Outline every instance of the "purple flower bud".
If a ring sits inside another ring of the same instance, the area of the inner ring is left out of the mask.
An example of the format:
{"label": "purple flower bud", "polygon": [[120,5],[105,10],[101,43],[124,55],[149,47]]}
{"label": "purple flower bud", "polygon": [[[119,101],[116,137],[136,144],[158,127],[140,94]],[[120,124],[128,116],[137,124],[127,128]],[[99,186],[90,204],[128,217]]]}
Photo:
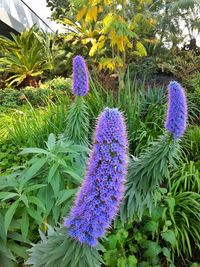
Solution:
{"label": "purple flower bud", "polygon": [[177,139],[183,136],[184,132],[186,128],[187,120],[187,104],[184,90],[181,85],[177,82],[176,81],[172,81],[169,85],[168,90],[169,99],[168,100],[168,107],[167,116],[165,124],[165,128],[172,134],[174,139]]}
{"label": "purple flower bud", "polygon": [[87,66],[83,57],[81,56],[75,56],[73,60],[73,93],[77,96],[85,96],[87,93],[89,89],[89,84],[88,71]]}
{"label": "purple flower bud", "polygon": [[116,109],[112,109],[106,108],[101,114],[95,131],[93,148],[90,156],[88,168],[86,172],[84,180],[76,199],[75,204],[71,211],[70,216],[66,219],[64,224],[68,229],[68,233],[71,237],[91,246],[96,246],[98,238],[103,236],[106,230],[110,225],[112,220],[118,212],[120,202],[123,196],[127,162],[127,138],[124,120],[122,114]]}

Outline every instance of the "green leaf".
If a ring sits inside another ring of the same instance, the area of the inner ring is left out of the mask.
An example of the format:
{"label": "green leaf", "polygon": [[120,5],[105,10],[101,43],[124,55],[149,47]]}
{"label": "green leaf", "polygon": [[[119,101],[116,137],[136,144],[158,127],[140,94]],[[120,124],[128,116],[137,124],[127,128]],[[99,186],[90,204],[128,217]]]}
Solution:
{"label": "green leaf", "polygon": [[44,205],[41,200],[37,197],[33,196],[29,196],[28,199],[29,202],[35,204],[36,205],[45,211],[46,210]]}
{"label": "green leaf", "polygon": [[19,194],[18,193],[6,192],[0,192],[0,199],[2,199],[2,201],[9,200],[7,199],[13,198],[17,196],[19,196]]}
{"label": "green leaf", "polygon": [[176,142],[168,135],[160,136],[158,140],[150,143],[143,151],[138,159],[130,161],[129,166],[127,181],[127,187],[124,204],[121,207],[122,211],[121,212],[124,221],[128,220],[133,220],[134,213],[137,212],[140,220],[141,218],[146,206],[150,212],[155,208],[155,203],[158,198],[158,187],[162,182],[164,178],[168,180],[169,172],[168,167],[174,166],[174,162],[179,158],[180,148],[178,141]]}
{"label": "green leaf", "polygon": [[18,154],[20,155],[29,154],[33,153],[31,154],[43,154],[48,155],[49,153],[49,152],[43,149],[39,148],[25,148]]}
{"label": "green leaf", "polygon": [[175,203],[175,199],[172,197],[168,197],[167,200],[168,205],[171,213],[175,212],[174,211]]}
{"label": "green leaf", "polygon": [[2,243],[0,243],[0,261],[1,267],[15,267],[17,262],[16,258],[15,257],[11,252],[7,245],[5,245]]}
{"label": "green leaf", "polygon": [[42,222],[43,224],[43,220],[39,213],[36,212],[38,211],[36,211],[32,208],[28,208],[26,209],[28,213],[36,222],[36,223],[40,225]]}
{"label": "green leaf", "polygon": [[169,220],[168,219],[165,223],[166,226],[171,226],[172,224],[173,223]]}
{"label": "green leaf", "polygon": [[147,222],[144,226],[144,230],[147,231],[154,233],[156,233],[156,232],[158,229],[158,222],[152,221]]}
{"label": "green leaf", "polygon": [[166,247],[163,247],[162,249],[163,255],[167,258],[168,262],[171,258],[170,250]]}
{"label": "green leaf", "polygon": [[53,178],[60,164],[56,162],[57,163],[54,163],[50,169],[48,176],[48,183],[50,183],[52,178]]}
{"label": "green leaf", "polygon": [[55,225],[58,223],[60,214],[60,207],[56,206],[54,206],[52,210],[54,222],[55,222]]}
{"label": "green leaf", "polygon": [[126,258],[122,257],[120,257],[117,262],[117,267],[128,267]]}
{"label": "green leaf", "polygon": [[22,202],[27,206],[25,207],[29,207],[28,200],[28,198],[23,194],[22,196],[21,194],[20,200],[24,201]]}
{"label": "green leaf", "polygon": [[118,230],[116,234],[117,239],[120,244],[124,244],[124,243],[126,240],[128,236],[128,231],[127,231],[123,228],[122,228]]}
{"label": "green leaf", "polygon": [[108,240],[109,248],[110,250],[114,250],[116,248],[117,242],[117,236],[115,235],[109,235]]}
{"label": "green leaf", "polygon": [[81,184],[82,180],[82,176],[81,178],[77,173],[77,170],[72,170],[74,169],[70,167],[66,164],[62,164],[65,169],[64,168],[63,173],[66,173],[70,175],[74,180],[72,181],[75,183]]}
{"label": "green leaf", "polygon": [[25,189],[24,192],[25,193],[27,194],[32,191],[39,189],[43,187],[46,187],[48,185],[46,184],[35,184],[33,185],[29,185],[28,188]]}
{"label": "green leaf", "polygon": [[130,255],[128,258],[128,266],[131,267],[137,267],[137,262],[138,262],[136,257],[134,255]]}
{"label": "green leaf", "polygon": [[58,199],[56,203],[57,206],[58,204],[58,206],[62,204],[64,202],[71,198],[73,196],[74,196],[78,189],[76,188],[77,189],[73,189],[63,190],[59,192]]}
{"label": "green leaf", "polygon": [[26,242],[28,234],[29,228],[29,217],[27,213],[26,209],[24,209],[22,215],[22,217],[20,221],[21,227],[22,237],[24,241],[25,242]]}
{"label": "green leaf", "polygon": [[138,242],[140,243],[143,239],[143,237],[140,231],[137,231],[134,235],[134,239]]}
{"label": "green leaf", "polygon": [[48,149],[51,150],[55,147],[56,141],[55,135],[52,133],[50,135],[49,133],[47,144]]}
{"label": "green leaf", "polygon": [[60,178],[61,180],[60,174],[57,170],[54,176],[54,179],[51,180],[50,183],[54,192],[55,197],[57,198],[58,194],[59,194],[60,186]]}
{"label": "green leaf", "polygon": [[[1,227],[0,228],[0,240],[5,241],[6,241],[7,237],[6,236],[4,227]],[[4,225],[4,217],[0,212],[0,225],[4,226],[2,225]],[[1,241],[0,243],[1,245]]]}
{"label": "green leaf", "polygon": [[14,253],[15,254],[20,257],[26,260],[28,257],[27,251],[27,247],[23,247],[22,245],[17,245],[19,244],[12,242],[14,243],[10,243],[9,246],[9,247]]}
{"label": "green leaf", "polygon": [[7,232],[13,217],[18,206],[19,202],[19,200],[16,200],[9,208],[5,214],[5,218],[4,223],[5,232],[7,235]]}
{"label": "green leaf", "polygon": [[103,256],[106,264],[106,266],[116,266],[117,264],[118,257],[118,253],[117,249],[113,249],[115,250],[109,250],[105,252]]}
{"label": "green leaf", "polygon": [[194,263],[190,266],[193,267],[200,267],[200,264],[198,263]]}
{"label": "green leaf", "polygon": [[43,167],[47,160],[46,158],[38,158],[38,160],[36,160],[32,166],[28,169],[24,175],[25,175],[25,178],[26,182],[32,178],[33,178],[36,173]]}
{"label": "green leaf", "polygon": [[174,232],[175,231],[170,230],[166,230],[168,231],[161,233],[162,238],[166,241],[170,243],[173,247],[175,246],[177,242],[176,240],[176,236]]}
{"label": "green leaf", "polygon": [[1,177],[0,182],[0,190],[1,190],[8,187],[17,187],[18,186],[18,182],[13,178],[13,179],[6,180],[8,179],[2,179],[5,177]]}
{"label": "green leaf", "polygon": [[160,245],[155,242],[147,240],[147,241],[144,242],[144,244],[146,248],[146,249],[143,255],[145,256],[143,257],[153,258],[157,256],[158,256],[158,255],[162,250],[160,246]]}

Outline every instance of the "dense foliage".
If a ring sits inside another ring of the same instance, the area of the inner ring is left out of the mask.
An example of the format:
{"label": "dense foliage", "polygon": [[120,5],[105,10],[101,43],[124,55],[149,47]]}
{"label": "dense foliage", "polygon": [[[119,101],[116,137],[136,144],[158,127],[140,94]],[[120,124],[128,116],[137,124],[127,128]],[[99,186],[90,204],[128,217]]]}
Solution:
{"label": "dense foliage", "polygon": [[[133,158],[130,162],[135,161],[134,166],[130,166],[134,172],[146,162],[141,158],[149,154],[150,165],[146,165],[147,174],[150,166],[152,174],[157,176],[159,181],[154,188],[154,197],[149,195],[149,203],[136,199],[144,211],[139,210],[140,220],[134,210],[137,206],[131,205],[128,211],[132,222],[126,222],[122,223],[119,218],[113,224],[113,230],[109,230],[108,239],[101,242],[105,249],[99,247],[100,251],[104,250],[103,255],[94,249],[94,252],[86,250],[85,254],[96,253],[103,256],[105,266],[124,266],[132,264],[132,266],[162,266],[162,261],[172,265],[182,264],[179,255],[187,255],[188,259],[193,256],[194,244],[199,242],[199,231],[196,223],[199,219],[199,174],[198,153],[195,152],[196,146],[191,147],[195,139],[190,137],[196,126],[190,126],[181,144],[191,162],[181,159],[173,165],[173,157],[169,166],[165,165],[169,162],[164,160],[162,147],[167,147],[168,141],[159,140],[159,145],[149,143],[163,133],[164,117],[167,108],[163,104],[166,100],[163,94],[163,89],[158,88],[145,90],[140,88],[137,82],[131,82],[129,77],[127,77],[125,86],[126,98],[123,93],[116,98],[113,93],[109,94],[96,84],[91,81],[90,86],[90,93],[85,97],[90,119],[90,126],[94,121],[94,117],[106,106],[119,106],[125,113],[131,150],[134,155],[139,155],[139,161]],[[51,229],[51,226],[56,226],[70,209],[73,197],[82,180],[87,154],[87,149],[74,144],[65,139],[65,134],[60,136],[57,141],[54,135],[50,134],[45,148],[39,133],[27,132],[26,138],[24,129],[21,133],[21,147],[27,144],[27,137],[33,141],[32,146],[39,145],[39,147],[24,149],[18,156],[16,163],[22,167],[17,167],[15,171],[8,170],[9,166],[14,166],[12,161],[6,162],[8,175],[1,176],[1,191],[0,195],[2,200],[1,212],[2,220],[6,219],[5,228],[2,237],[4,248],[2,252],[6,250],[3,260],[12,266],[11,261],[14,257],[27,259],[26,251],[30,243],[38,240],[38,227],[45,234],[49,228],[48,242],[42,237],[42,242],[30,249],[31,257],[28,262],[34,266],[42,266],[42,262],[48,262],[48,266],[56,266],[58,257],[47,258],[47,248],[50,252],[55,249],[54,244],[62,244],[57,251],[60,259],[67,258],[70,262],[74,257],[74,253],[64,249],[65,245],[71,241],[65,237],[66,233],[63,228]],[[60,120],[62,116],[66,117],[68,113],[62,114],[58,101],[55,107],[58,113],[55,122],[59,119],[62,127],[57,129],[60,134],[66,130],[65,120]],[[40,126],[40,133],[47,127],[46,113],[40,113],[40,120],[44,115],[44,124]],[[150,215],[146,208],[152,200],[154,206],[156,201],[156,209],[152,208]],[[77,265],[82,250],[77,244]],[[157,161],[159,146],[161,150],[161,162]],[[34,119],[27,116],[27,124],[33,123]],[[158,116],[158,109],[161,117],[157,122],[152,120]],[[128,179],[133,179],[131,168]],[[162,176],[160,171],[161,165],[164,171]],[[17,139],[11,139],[15,146]],[[24,127],[25,123],[21,123],[18,127]],[[54,128],[50,128],[46,133],[50,133]],[[171,149],[177,149],[172,143]],[[175,157],[175,153],[171,151],[171,156]],[[160,179],[164,179],[160,187]],[[94,265],[86,262],[86,266]],[[153,160],[152,154],[156,164],[152,164]],[[79,131],[77,124],[75,131]],[[40,248],[42,254],[37,253]],[[23,218],[20,210],[23,209]],[[124,221],[126,216],[121,215]],[[55,234],[57,239],[52,238]],[[66,262],[63,266],[68,266]],[[139,251],[143,251],[142,255]]]}
{"label": "dense foliage", "polygon": [[96,266],[115,267],[200,267],[200,154],[200,74],[199,70],[200,52],[198,45],[199,23],[199,8],[197,0],[173,0],[101,1],[79,0],[73,1],[47,0],[47,4],[51,7],[53,19],[67,27],[62,34],[49,35],[34,27],[8,39],[0,36],[0,63],[1,67],[0,94],[0,266],[5,267],[25,266],[42,267],[92,267]]}

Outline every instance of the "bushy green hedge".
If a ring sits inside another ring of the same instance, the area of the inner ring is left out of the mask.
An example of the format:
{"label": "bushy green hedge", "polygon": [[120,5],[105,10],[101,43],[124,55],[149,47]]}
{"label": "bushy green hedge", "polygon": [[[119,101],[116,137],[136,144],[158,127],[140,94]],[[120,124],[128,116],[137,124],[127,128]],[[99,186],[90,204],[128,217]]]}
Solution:
{"label": "bushy green hedge", "polygon": [[40,86],[40,88],[43,88],[57,90],[62,90],[68,92],[70,91],[72,82],[70,78],[57,77],[55,78],[50,80],[45,82],[45,83]]}
{"label": "bushy green hedge", "polygon": [[60,77],[47,81],[46,83],[42,84],[41,84],[39,88],[30,87],[26,87],[20,90],[11,88],[7,88],[0,90],[0,103],[1,107],[5,107],[14,108],[28,103],[35,107],[42,106],[46,106],[46,105],[48,101],[46,100],[50,100],[54,102],[64,95],[69,94],[70,94],[71,84],[71,79],[69,78],[67,79]]}
{"label": "bushy green hedge", "polygon": [[58,92],[55,92],[51,89],[36,89],[32,87],[26,87],[25,89],[19,90],[8,88],[5,89],[0,91],[0,105],[3,107],[7,107],[14,108],[18,106],[20,106],[24,104],[29,103],[33,106],[45,106],[46,101],[47,103],[47,98],[52,100],[54,102],[58,95]]}

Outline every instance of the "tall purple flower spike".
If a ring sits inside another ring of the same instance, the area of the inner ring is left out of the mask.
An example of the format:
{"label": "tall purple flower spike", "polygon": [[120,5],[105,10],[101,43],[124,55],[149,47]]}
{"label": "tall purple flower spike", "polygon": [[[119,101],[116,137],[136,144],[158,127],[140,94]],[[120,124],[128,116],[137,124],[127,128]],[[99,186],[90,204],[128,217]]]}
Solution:
{"label": "tall purple flower spike", "polygon": [[88,168],[86,172],[84,180],[76,199],[75,204],[71,211],[69,217],[65,219],[64,225],[68,228],[68,233],[72,238],[77,240],[90,246],[95,246],[97,243],[97,239],[103,236],[106,230],[110,225],[112,220],[118,212],[120,203],[123,196],[127,162],[127,138],[124,120],[122,114],[116,109],[112,109],[106,108],[100,116],[97,125],[94,136],[94,142],[89,161]]}
{"label": "tall purple flower spike", "polygon": [[165,124],[165,128],[172,134],[174,139],[178,139],[182,137],[186,128],[187,122],[187,115],[188,117],[187,110],[187,105],[186,98],[184,90],[181,85],[177,82],[175,81],[171,81],[168,87],[168,107],[167,116]]}
{"label": "tall purple flower spike", "polygon": [[78,55],[79,56],[74,57],[73,62],[73,93],[77,96],[85,96],[87,93],[89,89],[89,84],[88,71],[87,66],[83,57]]}

